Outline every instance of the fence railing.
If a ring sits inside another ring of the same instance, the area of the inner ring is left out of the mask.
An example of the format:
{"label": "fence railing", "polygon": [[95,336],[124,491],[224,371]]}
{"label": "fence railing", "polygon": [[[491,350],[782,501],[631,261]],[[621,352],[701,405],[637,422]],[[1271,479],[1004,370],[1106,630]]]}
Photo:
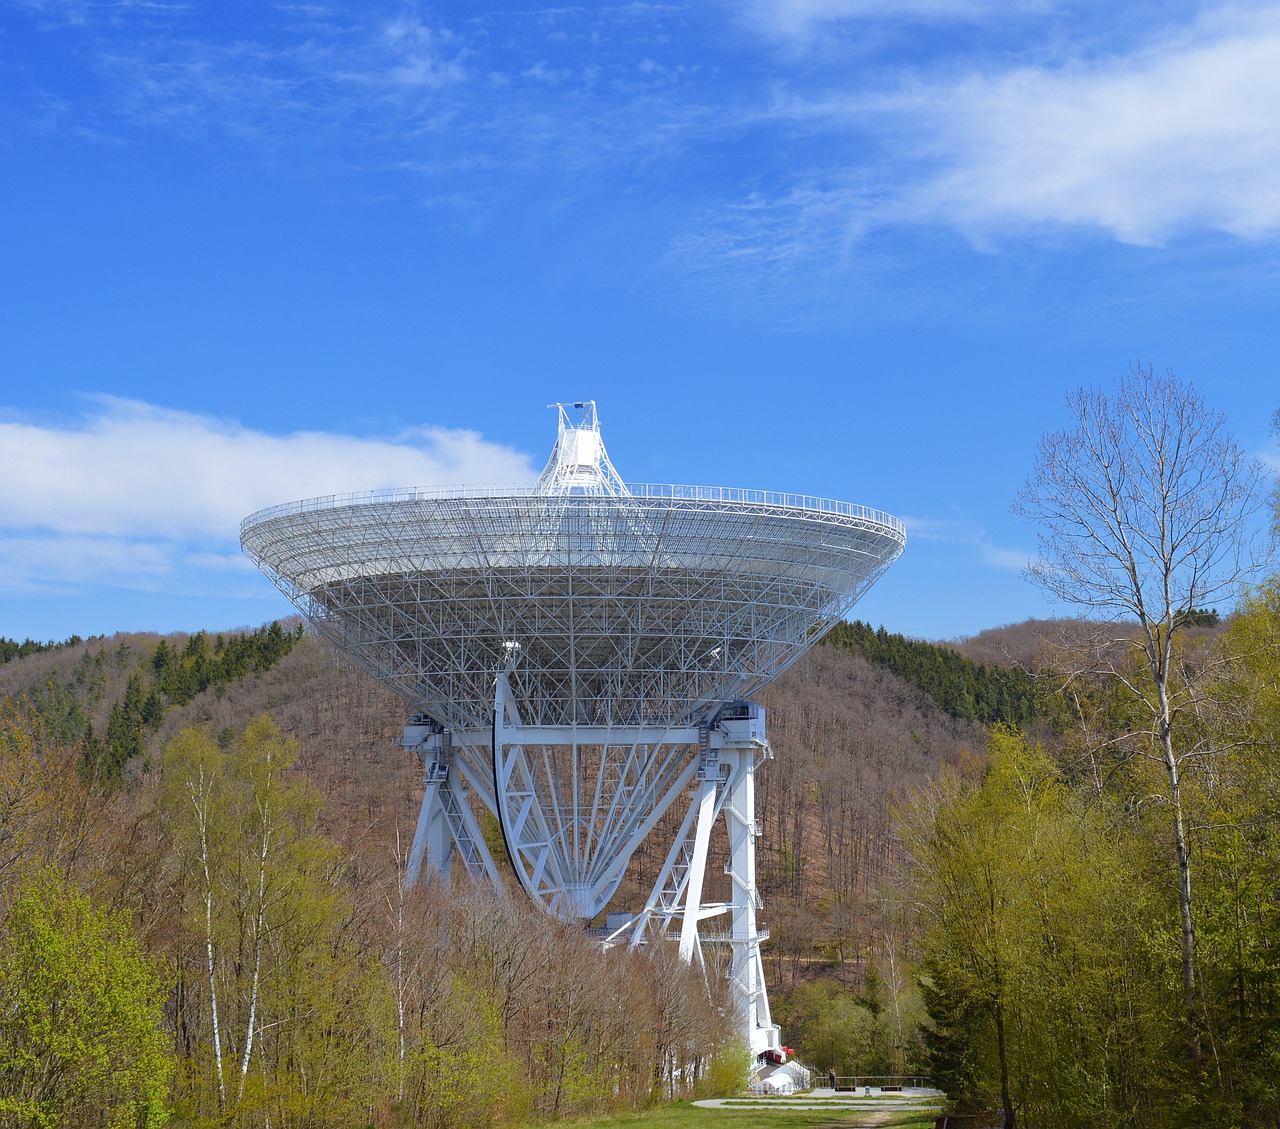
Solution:
{"label": "fence railing", "polygon": [[[631,498],[720,503],[791,509],[853,518],[887,526],[905,536],[905,526],[900,519],[883,511],[851,503],[809,495],[736,488],[671,484],[628,483]],[[278,516],[341,508],[345,506],[432,500],[541,497],[531,485],[457,485],[435,487],[388,489],[330,495],[280,504],[257,511],[241,523],[242,532],[250,526]]]}
{"label": "fence railing", "polygon": [[880,1089],[923,1088],[932,1088],[932,1081],[929,1076],[919,1075],[835,1075],[829,1072],[826,1076],[815,1075],[815,1084],[834,1088],[837,1092],[852,1091],[869,1087]]}

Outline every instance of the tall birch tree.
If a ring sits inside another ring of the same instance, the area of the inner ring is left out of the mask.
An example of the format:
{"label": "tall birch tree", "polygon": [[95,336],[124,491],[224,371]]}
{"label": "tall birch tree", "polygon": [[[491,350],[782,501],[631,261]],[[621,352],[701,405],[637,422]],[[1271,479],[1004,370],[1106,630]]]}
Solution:
{"label": "tall birch tree", "polygon": [[1207,751],[1193,740],[1185,740],[1193,699],[1178,645],[1195,612],[1231,598],[1255,570],[1254,521],[1262,502],[1263,470],[1233,439],[1221,414],[1210,409],[1194,388],[1171,373],[1135,364],[1113,392],[1081,387],[1067,397],[1072,427],[1045,436],[1015,510],[1039,522],[1039,555],[1027,575],[1055,598],[1115,624],[1083,672],[1122,682],[1145,717],[1146,751],[1163,766],[1180,925],[1182,986],[1189,1054],[1196,1063],[1202,1056],[1197,1004],[1196,932],[1192,894],[1192,858],[1184,809],[1184,776]]}

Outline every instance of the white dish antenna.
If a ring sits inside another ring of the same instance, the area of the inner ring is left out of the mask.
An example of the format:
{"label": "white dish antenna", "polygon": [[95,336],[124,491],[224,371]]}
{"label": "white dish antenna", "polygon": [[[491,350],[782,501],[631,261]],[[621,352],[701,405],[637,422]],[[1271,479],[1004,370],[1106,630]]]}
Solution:
{"label": "white dish antenna", "polygon": [[[758,1053],[781,1045],[769,1011],[756,917],[754,770],[769,753],[762,709],[749,700],[839,621],[903,550],[904,525],[886,513],[827,499],[716,487],[625,484],[606,454],[594,400],[557,404],[557,440],[545,469],[532,487],[468,487],[380,492],[309,500],[255,513],[242,524],[241,545],[321,632],[408,702],[415,713],[402,742],[424,758],[424,799],[411,855],[411,876],[427,861],[446,876],[455,857],[475,879],[504,884],[471,805],[473,796],[497,816],[518,882],[539,905],[564,919],[595,920],[609,907],[635,850],[672,806],[685,813],[649,895],[606,939],[638,946],[669,936],[688,960],[701,960],[703,943],[729,945],[729,974],[749,1044]],[[722,817],[728,834],[730,899],[708,904],[703,891],[711,828]]]}

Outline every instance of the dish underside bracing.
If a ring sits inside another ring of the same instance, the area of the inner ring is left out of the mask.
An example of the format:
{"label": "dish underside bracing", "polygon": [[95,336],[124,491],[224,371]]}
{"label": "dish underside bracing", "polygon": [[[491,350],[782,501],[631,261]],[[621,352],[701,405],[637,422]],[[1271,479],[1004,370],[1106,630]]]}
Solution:
{"label": "dish underside bracing", "polygon": [[[756,922],[754,771],[770,754],[761,708],[748,701],[839,620],[903,550],[903,525],[885,513],[820,499],[717,488],[625,485],[605,454],[592,402],[561,407],[556,448],[533,487],[395,491],[317,499],[261,511],[242,525],[242,545],[320,632],[409,703],[413,716],[401,742],[424,760],[424,798],[409,865],[415,879],[425,859],[446,875],[455,856],[474,879],[503,883],[477,818],[473,797],[496,816],[518,881],[534,901],[562,918],[593,921],[606,911],[635,850],[669,809],[684,812],[646,904],[625,915],[609,914],[606,943],[639,946],[662,936],[677,939],[685,960],[703,960],[702,944],[718,940],[729,945],[728,975],[753,1051],[777,1049],[780,1037],[770,1018]],[[729,901],[703,902],[708,846],[716,820],[723,820],[728,838]]]}

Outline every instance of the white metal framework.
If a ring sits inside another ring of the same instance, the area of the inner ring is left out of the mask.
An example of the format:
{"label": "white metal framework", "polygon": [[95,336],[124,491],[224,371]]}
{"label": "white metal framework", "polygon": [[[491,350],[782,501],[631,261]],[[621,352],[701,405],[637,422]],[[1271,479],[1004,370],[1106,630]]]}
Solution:
{"label": "white metal framework", "polygon": [[[718,939],[730,944],[729,975],[751,1045],[756,1052],[779,1045],[765,993],[756,923],[754,770],[768,751],[762,710],[748,701],[843,616],[901,552],[906,539],[901,521],[878,511],[817,498],[718,488],[624,484],[604,452],[594,401],[558,405],[558,438],[547,466],[533,487],[468,487],[380,492],[315,499],[262,510],[242,523],[241,545],[321,632],[416,710],[402,741],[425,761],[425,795],[411,857],[411,877],[426,857],[445,874],[455,853],[471,875],[501,881],[471,803],[474,794],[497,816],[518,880],[532,898],[559,917],[592,920],[606,909],[636,848],[672,805],[687,801],[688,809],[649,898],[610,939],[637,945],[657,936],[678,938],[684,958],[702,960],[701,942]],[[727,827],[732,898],[727,904],[704,904],[703,885],[712,825],[722,817]],[[728,929],[706,923],[724,916]]]}

